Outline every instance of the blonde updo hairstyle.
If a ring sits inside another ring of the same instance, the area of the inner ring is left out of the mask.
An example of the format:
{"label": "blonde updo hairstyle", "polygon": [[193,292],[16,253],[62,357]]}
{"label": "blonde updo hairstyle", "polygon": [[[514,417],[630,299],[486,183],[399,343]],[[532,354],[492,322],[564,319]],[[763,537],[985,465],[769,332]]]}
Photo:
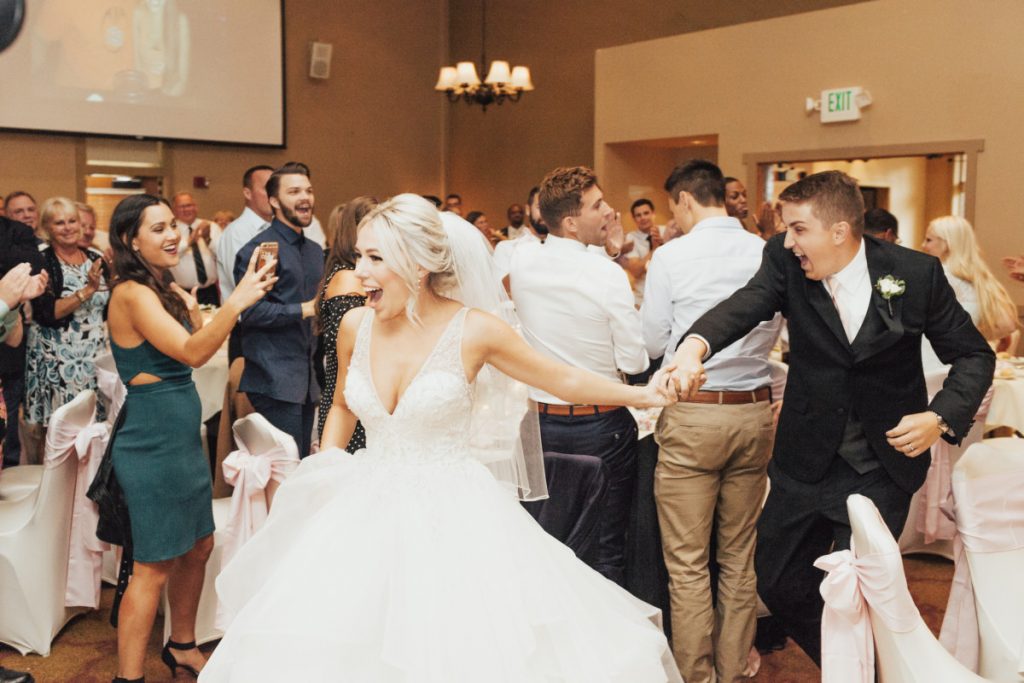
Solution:
{"label": "blonde updo hairstyle", "polygon": [[947,250],[941,259],[944,266],[951,274],[973,285],[977,294],[980,311],[977,327],[987,340],[993,341],[1011,332],[1017,327],[1017,310],[1012,298],[987,265],[976,239],[975,232],[970,222],[960,216],[946,216],[932,220],[929,227],[935,235],[946,242]]}
{"label": "blonde updo hairstyle", "polygon": [[368,213],[359,224],[359,230],[372,229],[378,241],[379,250],[386,266],[403,280],[409,292],[409,297],[406,303],[406,316],[415,324],[421,323],[416,310],[417,297],[421,287],[420,268],[428,273],[425,283],[432,293],[440,297],[452,297],[457,287],[457,279],[449,240],[438,211],[434,205],[417,194],[403,193],[383,202]]}

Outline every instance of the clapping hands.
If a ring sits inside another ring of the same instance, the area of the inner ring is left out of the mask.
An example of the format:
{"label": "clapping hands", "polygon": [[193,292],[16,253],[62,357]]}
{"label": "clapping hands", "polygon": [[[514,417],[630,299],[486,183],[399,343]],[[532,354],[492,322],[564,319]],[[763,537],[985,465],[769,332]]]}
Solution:
{"label": "clapping hands", "polygon": [[0,298],[12,309],[24,302],[31,300],[41,295],[46,289],[49,279],[45,270],[36,275],[31,275],[31,265],[26,262],[13,267],[0,281]]}

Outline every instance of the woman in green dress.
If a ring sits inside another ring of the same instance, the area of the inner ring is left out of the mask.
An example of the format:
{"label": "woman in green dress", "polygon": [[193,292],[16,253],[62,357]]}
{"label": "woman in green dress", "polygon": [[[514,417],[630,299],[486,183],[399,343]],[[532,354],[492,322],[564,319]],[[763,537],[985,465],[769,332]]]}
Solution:
{"label": "woman in green dress", "polygon": [[194,295],[173,284],[165,285],[165,272],[179,262],[179,233],[167,201],[148,195],[135,195],[120,202],[112,217],[110,235],[117,283],[111,294],[108,319],[112,349],[120,377],[127,387],[123,423],[114,436],[112,455],[115,475],[124,492],[129,513],[134,559],[133,574],[120,607],[118,626],[119,675],[115,682],[142,681],[145,654],[161,593],[167,584],[170,604],[171,637],[161,656],[173,674],[180,667],[196,675],[206,661],[194,643],[195,618],[207,560],[213,545],[212,487],[210,471],[200,443],[201,403],[192,380],[192,369],[204,365],[223,344],[242,311],[261,299],[275,284],[273,260],[256,272],[256,251],[244,277],[213,319],[204,327]]}

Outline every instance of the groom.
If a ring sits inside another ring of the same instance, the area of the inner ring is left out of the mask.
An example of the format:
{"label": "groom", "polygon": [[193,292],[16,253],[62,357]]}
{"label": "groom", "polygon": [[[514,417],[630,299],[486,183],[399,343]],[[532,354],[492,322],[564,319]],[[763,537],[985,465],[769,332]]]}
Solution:
{"label": "groom", "polygon": [[[780,311],[788,320],[791,352],[788,382],[769,471],[770,492],[759,522],[755,563],[760,597],[790,635],[815,662],[820,664],[822,600],[817,590],[824,574],[812,566],[815,559],[833,549],[849,549],[851,532],[846,509],[846,497],[857,492],[872,499],[894,536],[898,536],[906,519],[911,496],[924,482],[930,460],[929,449],[940,437],[957,444],[967,434],[994,373],[994,354],[957,301],[937,259],[863,235],[864,202],[855,180],[841,172],[829,171],[811,175],[790,186],[779,196],[787,232],[768,240],[760,269],[746,285],[695,322],[674,354],[681,394],[695,392],[705,379],[702,362]],[[926,336],[942,361],[952,366],[943,387],[929,403],[921,363],[921,335]]]}

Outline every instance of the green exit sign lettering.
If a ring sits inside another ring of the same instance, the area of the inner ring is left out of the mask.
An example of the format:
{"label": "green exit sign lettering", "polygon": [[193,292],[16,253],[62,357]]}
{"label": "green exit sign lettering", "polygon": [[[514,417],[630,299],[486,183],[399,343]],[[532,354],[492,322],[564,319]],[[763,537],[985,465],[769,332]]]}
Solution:
{"label": "green exit sign lettering", "polygon": [[859,120],[861,116],[860,108],[856,97],[861,93],[861,87],[848,87],[821,91],[820,107],[821,123],[827,123]]}

